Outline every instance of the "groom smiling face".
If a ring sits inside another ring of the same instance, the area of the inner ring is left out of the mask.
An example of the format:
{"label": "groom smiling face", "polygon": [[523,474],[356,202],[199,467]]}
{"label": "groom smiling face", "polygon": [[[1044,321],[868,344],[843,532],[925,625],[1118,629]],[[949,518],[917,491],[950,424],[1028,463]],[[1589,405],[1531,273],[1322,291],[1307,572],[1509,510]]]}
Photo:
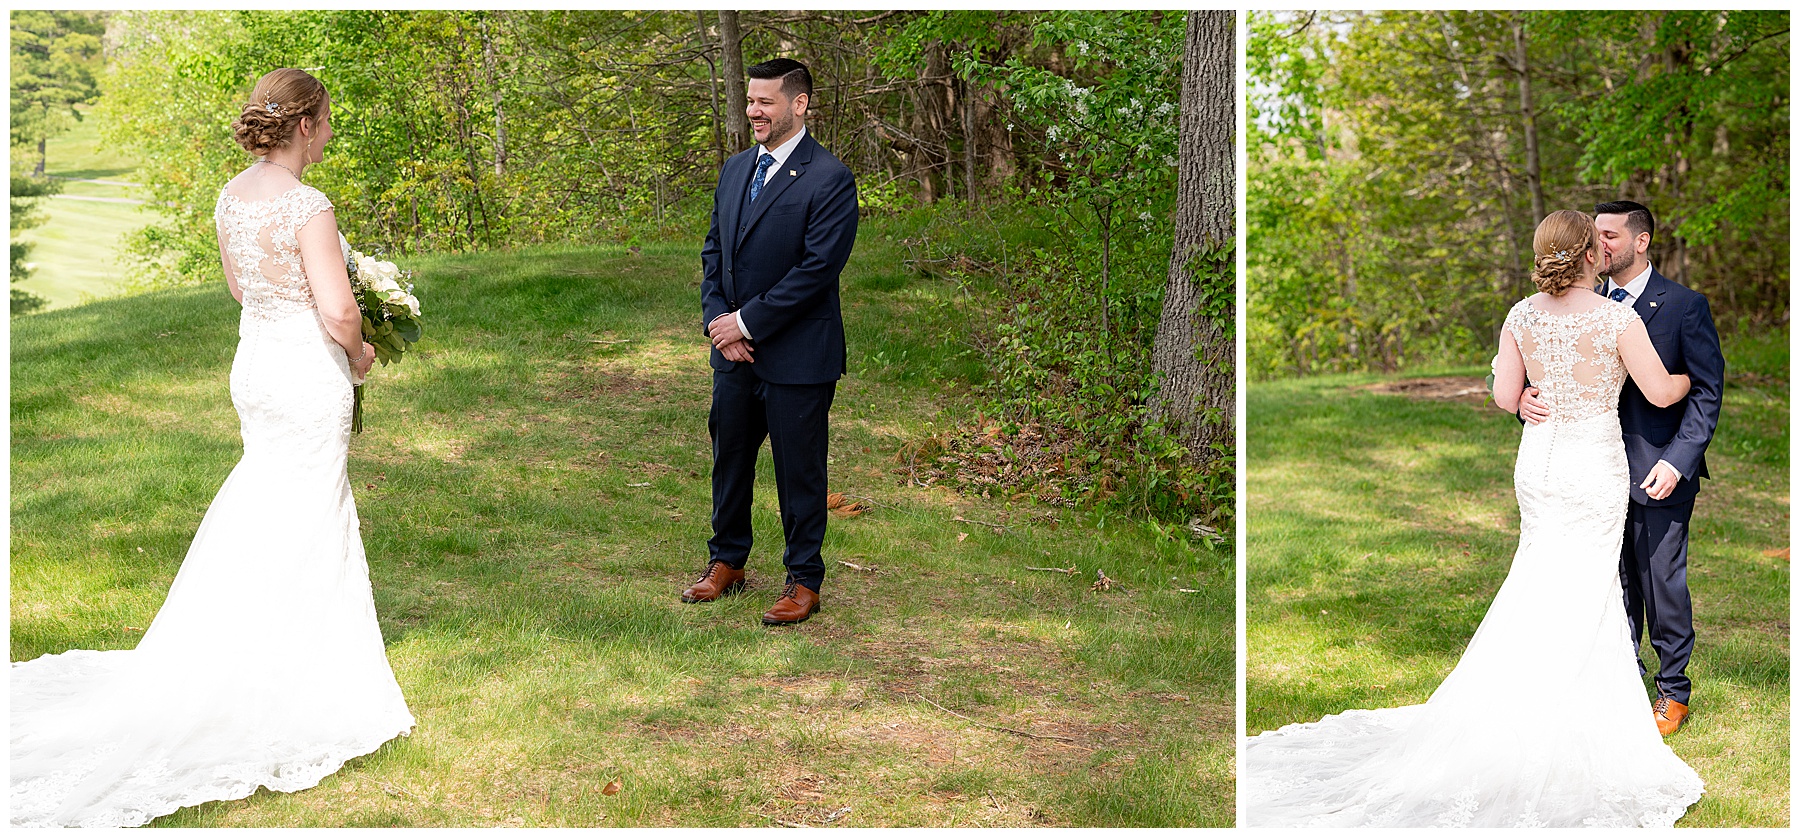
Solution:
{"label": "groom smiling face", "polygon": [[750,121],[755,140],[766,148],[776,148],[796,134],[803,123],[810,96],[803,92],[794,94],[784,89],[784,79],[752,79],[748,81],[746,113]]}

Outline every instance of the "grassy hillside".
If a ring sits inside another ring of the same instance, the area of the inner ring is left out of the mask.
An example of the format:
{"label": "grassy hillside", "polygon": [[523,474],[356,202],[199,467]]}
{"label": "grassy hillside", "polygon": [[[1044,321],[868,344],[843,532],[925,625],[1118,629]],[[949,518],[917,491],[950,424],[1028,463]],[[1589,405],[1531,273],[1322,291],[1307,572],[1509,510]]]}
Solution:
{"label": "grassy hillside", "polygon": [[[852,357],[833,412],[832,489],[871,500],[869,512],[830,521],[823,613],[796,629],[766,630],[756,620],[780,588],[780,531],[767,452],[758,491],[751,591],[726,603],[684,606],[676,595],[703,567],[710,509],[705,415],[710,385],[697,305],[698,245],[507,252],[416,261],[429,330],[414,359],[375,372],[367,397],[367,433],[352,440],[350,465],[388,653],[420,726],[307,792],[201,806],[157,822],[185,826],[766,826],[777,822],[858,826],[1223,826],[1232,823],[1232,559],[1113,520],[1102,530],[1070,509],[969,498],[907,484],[894,471],[901,442],[959,417],[978,364],[956,339],[974,316],[950,284],[907,274],[901,226],[866,222],[844,284]],[[222,286],[178,289],[88,304],[13,321],[11,658],[82,648],[129,648],[157,609],[206,506],[241,451],[227,384],[238,310]],[[1101,568],[1123,589],[1088,590]],[[1027,569],[1075,566],[1078,576]]]}
{"label": "grassy hillside", "polygon": [[51,139],[46,146],[46,174],[62,180],[63,193],[37,202],[43,223],[20,232],[18,240],[34,245],[26,260],[34,268],[31,277],[13,286],[46,301],[45,310],[63,308],[121,292],[130,279],[119,257],[123,236],[153,221],[152,214],[141,208],[142,190],[119,184],[132,181],[136,165],[100,139],[97,119],[89,118],[76,123],[70,131]]}

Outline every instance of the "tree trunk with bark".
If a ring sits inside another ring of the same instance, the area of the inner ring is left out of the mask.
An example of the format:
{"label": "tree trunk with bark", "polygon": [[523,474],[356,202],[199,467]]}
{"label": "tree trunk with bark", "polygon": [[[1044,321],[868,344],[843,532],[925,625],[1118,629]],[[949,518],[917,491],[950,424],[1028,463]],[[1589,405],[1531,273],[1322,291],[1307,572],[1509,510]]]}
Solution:
{"label": "tree trunk with bark", "polygon": [[753,140],[746,115],[747,97],[745,70],[742,54],[742,38],[739,26],[738,11],[722,10],[718,12],[722,62],[722,85],[725,96],[724,126],[729,153],[736,153],[750,147]]}
{"label": "tree trunk with bark", "polygon": [[496,50],[487,19],[483,17],[479,22],[480,39],[482,44],[486,82],[491,92],[494,110],[494,174],[505,175],[507,160],[507,141],[502,92],[498,77]]}
{"label": "tree trunk with bark", "polygon": [[1547,214],[1541,175],[1536,113],[1533,104],[1530,69],[1527,49],[1528,43],[1522,13],[1515,12],[1513,28],[1515,43],[1515,60],[1519,81],[1520,105],[1524,132],[1526,180],[1532,203],[1534,228]]}
{"label": "tree trunk with bark", "polygon": [[[713,143],[716,160],[715,165],[721,167],[728,152],[724,147],[725,137],[723,132],[717,63],[708,51],[702,51],[703,55],[708,64],[708,83],[709,99],[713,121]],[[697,45],[703,49],[709,40],[704,11],[696,10],[697,34]]]}
{"label": "tree trunk with bark", "polygon": [[943,42],[931,42],[924,49],[925,66],[923,76],[915,83],[911,130],[915,148],[909,159],[908,175],[917,180],[921,203],[932,203],[954,192],[953,180],[949,176],[949,155],[948,142],[950,120],[954,118],[951,90],[953,71]]}
{"label": "tree trunk with bark", "polygon": [[1152,405],[1152,418],[1164,420],[1203,468],[1230,451],[1234,445],[1235,269],[1235,108],[1234,13],[1230,11],[1192,11],[1188,15],[1181,109],[1177,198],[1173,250],[1166,293],[1153,351],[1154,370],[1161,375],[1161,387]]}

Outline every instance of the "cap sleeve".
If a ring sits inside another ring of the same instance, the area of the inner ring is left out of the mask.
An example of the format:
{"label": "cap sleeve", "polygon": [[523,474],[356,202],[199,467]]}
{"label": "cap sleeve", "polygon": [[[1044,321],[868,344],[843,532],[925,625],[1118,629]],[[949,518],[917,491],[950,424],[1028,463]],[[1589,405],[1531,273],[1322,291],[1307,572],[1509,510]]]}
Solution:
{"label": "cap sleeve", "polygon": [[1512,334],[1516,342],[1523,344],[1524,340],[1524,331],[1528,324],[1530,306],[1528,300],[1520,300],[1512,308],[1505,319],[1503,327]]}
{"label": "cap sleeve", "polygon": [[1614,316],[1616,328],[1614,336],[1622,336],[1632,323],[1642,319],[1635,308],[1622,302],[1612,302],[1619,310]]}
{"label": "cap sleeve", "polygon": [[295,229],[303,226],[320,213],[334,209],[333,203],[321,192],[310,186],[303,185],[295,191],[295,198],[288,210]]}

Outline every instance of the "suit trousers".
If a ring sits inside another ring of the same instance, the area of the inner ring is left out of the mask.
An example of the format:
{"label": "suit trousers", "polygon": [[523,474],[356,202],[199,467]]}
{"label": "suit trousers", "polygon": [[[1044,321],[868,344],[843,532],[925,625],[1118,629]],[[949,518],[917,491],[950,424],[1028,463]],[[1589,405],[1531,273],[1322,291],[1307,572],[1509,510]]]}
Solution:
{"label": "suit trousers", "polygon": [[1658,694],[1684,704],[1689,703],[1691,683],[1685,673],[1694,643],[1691,600],[1687,584],[1687,568],[1689,525],[1694,501],[1666,506],[1651,506],[1630,502],[1620,562],[1626,609],[1631,623],[1634,652],[1647,632],[1659,662],[1656,678]]}
{"label": "suit trousers", "polygon": [[778,500],[785,545],[783,558],[788,580],[819,591],[825,571],[821,550],[827,522],[828,413],[835,395],[836,381],[820,384],[788,385],[765,382],[754,373],[753,364],[739,363],[730,372],[714,370],[714,385],[708,427],[714,449],[712,536],[708,543],[710,558],[738,569],[745,567],[753,542],[751,511],[757,459],[764,437],[771,442]]}

